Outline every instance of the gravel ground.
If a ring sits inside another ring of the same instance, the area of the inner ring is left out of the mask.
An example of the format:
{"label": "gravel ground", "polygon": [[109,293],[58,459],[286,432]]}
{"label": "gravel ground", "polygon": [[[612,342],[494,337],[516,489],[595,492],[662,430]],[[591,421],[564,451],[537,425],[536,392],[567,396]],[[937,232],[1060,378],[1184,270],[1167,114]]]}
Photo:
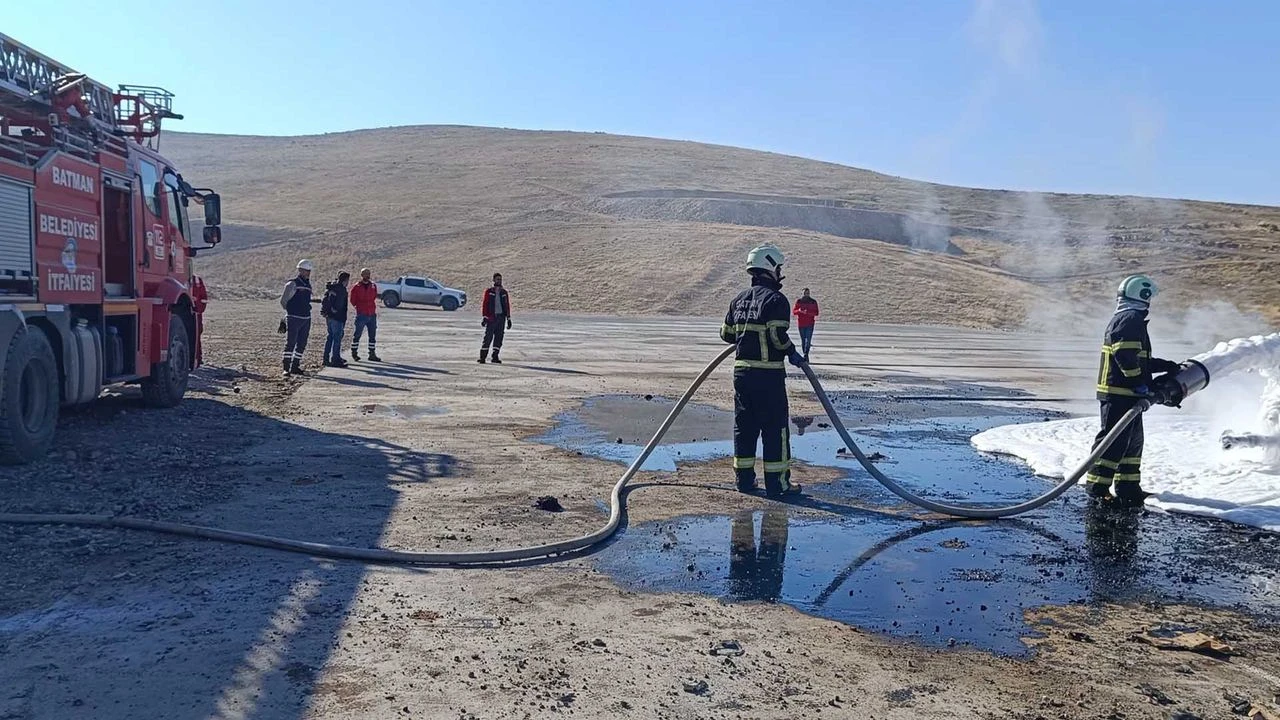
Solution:
{"label": "gravel ground", "polygon": [[[269,718],[618,716],[647,717],[1111,718],[1228,717],[1245,700],[1276,712],[1280,649],[1275,629],[1236,612],[1138,602],[1041,608],[1036,613],[1053,620],[1028,660],[919,647],[774,604],[733,604],[694,593],[640,594],[619,588],[586,558],[487,570],[402,568],[333,562],[251,548],[118,531],[0,527],[0,718]],[[171,411],[143,410],[128,390],[64,421],[55,453],[45,462],[3,471],[1,509],[124,513],[347,544],[422,549],[485,549],[577,535],[603,522],[599,503],[620,467],[528,441],[590,394],[677,394],[718,347],[713,320],[518,317],[501,367],[474,363],[479,328],[472,315],[408,309],[384,314],[380,350],[387,363],[324,372],[304,382],[276,378],[279,343],[271,303],[215,303],[207,320],[207,360],[186,403]],[[910,328],[827,327],[819,339],[824,374],[845,387],[884,387],[882,366],[946,361],[954,381],[976,380],[1010,364],[999,335]],[[630,505],[632,524],[702,512],[727,513],[761,506],[767,501],[726,492],[723,466],[692,464],[673,474],[645,473]],[[1174,622],[1205,629],[1232,644],[1232,657],[1161,649],[1130,640],[1148,627]],[[1055,388],[1046,370],[1007,373],[1007,386],[1048,394]],[[724,409],[732,401],[726,377],[718,373],[698,400]],[[1093,353],[1066,356],[1064,378],[1087,372]],[[532,506],[541,495],[555,495],[566,510],[549,514]],[[827,469],[804,468],[798,478],[809,485],[832,479]],[[815,404],[793,386],[793,413],[813,413]]]}

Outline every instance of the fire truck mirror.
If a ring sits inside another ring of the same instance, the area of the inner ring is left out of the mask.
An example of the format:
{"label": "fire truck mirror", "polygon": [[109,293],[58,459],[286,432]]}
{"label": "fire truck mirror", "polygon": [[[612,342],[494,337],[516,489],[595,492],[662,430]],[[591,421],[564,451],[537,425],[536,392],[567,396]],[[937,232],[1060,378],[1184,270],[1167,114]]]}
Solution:
{"label": "fire truck mirror", "polygon": [[221,240],[221,228],[217,226],[207,226],[203,228],[203,239],[206,245],[213,246],[218,244]]}
{"label": "fire truck mirror", "polygon": [[206,226],[215,227],[221,224],[220,197],[217,193],[209,193],[203,197],[203,205],[205,216],[205,222]]}

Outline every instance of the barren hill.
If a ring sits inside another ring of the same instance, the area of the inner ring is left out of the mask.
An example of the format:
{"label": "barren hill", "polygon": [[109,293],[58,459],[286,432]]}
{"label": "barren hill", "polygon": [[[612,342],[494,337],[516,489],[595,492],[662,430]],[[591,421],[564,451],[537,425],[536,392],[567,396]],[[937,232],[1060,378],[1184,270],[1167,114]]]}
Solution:
{"label": "barren hill", "polygon": [[829,163],[723,146],[602,134],[423,126],[300,137],[254,137],[166,133],[161,148],[195,184],[218,188],[224,195],[225,243],[197,261],[216,296],[278,289],[303,255],[316,261],[320,278],[370,265],[381,278],[419,272],[477,295],[493,271],[503,271],[518,308],[613,313],[718,315],[743,278],[740,268],[746,249],[768,240],[788,253],[788,291],[807,285],[823,303],[824,317],[869,321],[1011,327],[1043,309],[1062,308],[1070,296],[1106,299],[1119,276],[1136,269],[1156,273],[1171,303],[1187,305],[1217,296],[1280,321],[1280,208],[1202,202],[979,190],[928,184]]}

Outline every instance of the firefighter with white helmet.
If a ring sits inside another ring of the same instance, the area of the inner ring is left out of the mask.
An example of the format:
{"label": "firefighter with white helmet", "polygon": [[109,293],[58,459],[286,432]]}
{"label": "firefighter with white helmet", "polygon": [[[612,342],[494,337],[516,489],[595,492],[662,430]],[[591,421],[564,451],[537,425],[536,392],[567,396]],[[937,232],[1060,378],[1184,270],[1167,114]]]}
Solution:
{"label": "firefighter with white helmet", "polygon": [[297,276],[287,283],[280,299],[280,303],[285,312],[286,343],[282,358],[283,375],[287,377],[293,375],[302,375],[301,362],[308,342],[311,320],[312,287],[309,278],[314,266],[309,259],[302,259],[296,264]]}
{"label": "firefighter with white helmet", "polygon": [[[1095,440],[1095,447],[1127,412],[1149,396],[1153,375],[1179,371],[1178,363],[1153,357],[1147,326],[1150,304],[1160,291],[1153,279],[1141,273],[1125,277],[1117,289],[1117,307],[1105,331],[1096,388],[1099,401],[1102,428]],[[1140,414],[1103,454],[1086,477],[1088,495],[1099,500],[1115,500],[1126,505],[1140,505],[1147,495],[1142,489],[1140,469],[1144,440],[1142,418]],[[1114,482],[1114,498],[1110,492]]]}
{"label": "firefighter with white helmet", "polygon": [[771,497],[800,493],[800,485],[790,482],[790,452],[785,359],[798,366],[803,360],[787,333],[790,322],[790,304],[781,291],[783,254],[776,246],[764,245],[749,251],[746,270],[751,276],[751,287],[737,295],[731,304],[720,332],[722,340],[737,347],[734,368],[735,421],[734,432],[734,466],[738,491],[753,492],[757,489],[755,467],[757,440],[762,441],[766,493]]}

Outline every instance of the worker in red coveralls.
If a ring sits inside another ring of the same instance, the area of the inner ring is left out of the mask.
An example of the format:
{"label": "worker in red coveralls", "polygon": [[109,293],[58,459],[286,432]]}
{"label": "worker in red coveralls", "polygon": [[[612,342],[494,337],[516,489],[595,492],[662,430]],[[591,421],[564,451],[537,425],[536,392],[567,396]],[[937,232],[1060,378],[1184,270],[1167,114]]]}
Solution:
{"label": "worker in red coveralls", "polygon": [[808,362],[816,319],[819,314],[818,302],[810,296],[809,288],[803,288],[802,297],[795,302],[793,313],[797,318],[797,323],[802,345],[802,352],[804,359]]}
{"label": "worker in red coveralls", "polygon": [[196,344],[195,351],[197,368],[202,365],[202,348],[203,316],[208,304],[208,294],[205,285],[199,276],[193,275],[191,283],[191,295],[194,306],[196,327]]}

